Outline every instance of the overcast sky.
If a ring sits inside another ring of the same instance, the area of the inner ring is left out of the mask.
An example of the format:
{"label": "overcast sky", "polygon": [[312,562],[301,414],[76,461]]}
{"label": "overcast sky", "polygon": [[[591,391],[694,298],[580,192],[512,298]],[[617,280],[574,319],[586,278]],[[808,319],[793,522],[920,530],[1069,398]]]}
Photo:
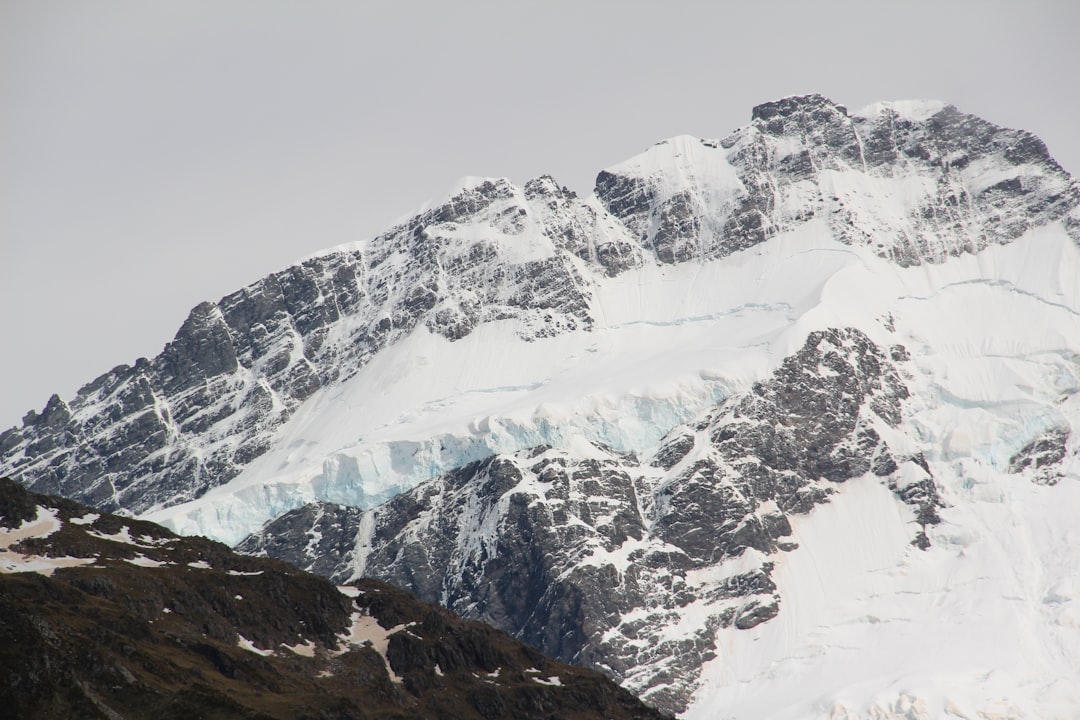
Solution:
{"label": "overcast sky", "polygon": [[53,391],[68,399],[82,385],[115,365],[158,354],[197,302],[216,299],[317,250],[374,235],[468,175],[506,176],[519,183],[544,173],[584,194],[598,171],[675,134],[720,137],[749,121],[752,105],[789,95],[820,92],[853,109],[877,100],[936,97],[1002,125],[1035,131],[1067,170],[1080,173],[1079,2],[1060,0],[1014,2],[917,0],[693,2],[386,2],[235,0],[0,0],[0,429],[17,424],[28,409],[40,409]]}

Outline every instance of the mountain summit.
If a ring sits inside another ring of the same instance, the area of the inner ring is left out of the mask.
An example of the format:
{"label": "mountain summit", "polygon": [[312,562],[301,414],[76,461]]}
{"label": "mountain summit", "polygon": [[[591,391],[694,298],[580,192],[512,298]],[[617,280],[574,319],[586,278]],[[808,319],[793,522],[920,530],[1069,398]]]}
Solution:
{"label": "mountain summit", "polygon": [[759,105],[749,124],[718,140],[675,137],[599,174],[593,194],[582,198],[546,176],[518,186],[504,179],[472,180],[445,202],[368,241],[328,251],[194,311],[159,357],[118,367],[0,436],[1,468],[29,486],[283,558],[343,582],[366,575],[391,580],[464,616],[493,624],[557,657],[599,667],[656,706],[695,717],[933,717],[990,714],[1071,718],[1080,704],[1079,546],[1069,515],[1080,499],[1080,464],[1074,438],[1080,415],[1080,188],[1029,132],[1005,129],[936,101],[879,103],[855,112],[814,94]]}

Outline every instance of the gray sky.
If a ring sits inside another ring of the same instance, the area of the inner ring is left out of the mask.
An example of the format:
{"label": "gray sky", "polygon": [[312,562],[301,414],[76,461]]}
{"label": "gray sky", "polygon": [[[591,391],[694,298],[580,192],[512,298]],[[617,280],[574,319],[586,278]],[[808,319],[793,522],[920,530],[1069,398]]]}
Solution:
{"label": "gray sky", "polygon": [[1071,0],[1013,2],[922,0],[699,2],[380,2],[240,0],[0,0],[0,377],[0,429],[11,426],[57,391],[64,397],[116,364],[158,354],[196,303],[217,298],[317,250],[374,235],[467,175],[507,176],[518,183],[544,173],[585,194],[598,171],[674,134],[721,137],[749,121],[751,106],[787,95],[820,92],[853,109],[877,100],[936,97],[1002,125],[1025,128],[1042,137],[1064,168],[1080,173],[1079,3]]}

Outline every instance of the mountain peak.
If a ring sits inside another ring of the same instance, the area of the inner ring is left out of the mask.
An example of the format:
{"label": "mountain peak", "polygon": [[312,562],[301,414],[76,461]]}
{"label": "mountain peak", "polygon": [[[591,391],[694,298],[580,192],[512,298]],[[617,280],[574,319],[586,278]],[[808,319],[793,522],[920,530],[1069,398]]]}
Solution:
{"label": "mountain peak", "polygon": [[[469,178],[444,200],[374,238],[317,255],[215,302],[199,305],[158,359],[117,368],[85,387],[69,405],[50,400],[49,423],[29,414],[24,425],[0,435],[0,468],[41,489],[136,512],[190,502],[231,480],[267,451],[301,402],[357,374],[372,358],[420,329],[457,342],[479,328],[510,323],[516,336],[529,340],[594,329],[614,312],[600,299],[607,279],[648,268],[711,263],[796,231],[817,233],[850,248],[864,248],[901,266],[934,263],[1015,240],[1030,230],[1064,220],[1066,233],[1080,241],[1080,191],[1031,134],[1001,128],[933,101],[872,104],[854,115],[821,94],[783,98],[753,108],[753,123],[721,141],[676,136],[600,173],[592,196],[580,197],[544,176],[519,187],[503,178]],[[370,485],[355,496],[375,500],[449,467],[440,460],[415,477],[410,470],[373,493]],[[262,502],[255,524],[312,498],[309,490]],[[217,521],[202,520],[198,532],[212,532]],[[474,452],[491,450],[483,441]]]}
{"label": "mountain peak", "polygon": [[[1075,361],[1080,340],[1080,187],[1053,161],[1039,139],[935,102],[880,103],[853,114],[818,94],[758,105],[751,123],[719,141],[676,136],[598,174],[595,193],[581,198],[545,176],[518,187],[505,180],[481,180],[369,240],[323,253],[197,309],[158,359],[120,367],[0,437],[0,467],[35,489],[68,495],[234,544],[276,518],[257,548],[303,558],[324,572],[392,574],[432,599],[497,623],[568,659],[587,660],[672,711],[697,702],[702,715],[724,714],[720,697],[741,701],[748,717],[769,716],[735,690],[811,670],[834,683],[791,691],[791,702],[831,708],[852,678],[895,676],[872,663],[850,662],[839,675],[816,664],[822,639],[884,663],[910,657],[904,687],[982,687],[980,677],[1006,677],[1001,693],[1045,716],[1008,669],[1028,665],[1069,689],[1080,683],[1030,643],[1019,665],[976,651],[964,656],[972,674],[935,681],[939,653],[923,639],[947,637],[966,653],[965,637],[995,637],[1003,629],[965,607],[997,592],[996,609],[1011,618],[1016,597],[1029,598],[1030,623],[1051,635],[1077,623],[1057,597],[1080,598],[1063,584],[1080,564],[1066,542],[1080,469],[1080,382]],[[912,586],[965,599],[944,609],[910,599]],[[1063,561],[1038,566],[1010,549],[1037,547]],[[997,711],[956,698],[968,717]],[[847,714],[895,716],[863,705]],[[821,571],[832,579],[825,584],[800,580]],[[992,578],[956,586],[954,578]]]}
{"label": "mountain peak", "polygon": [[774,101],[760,104],[752,108],[752,121],[768,121],[778,118],[783,119],[798,115],[811,114],[818,112],[835,112],[847,117],[848,112],[846,108],[819,94],[813,94],[791,96]]}

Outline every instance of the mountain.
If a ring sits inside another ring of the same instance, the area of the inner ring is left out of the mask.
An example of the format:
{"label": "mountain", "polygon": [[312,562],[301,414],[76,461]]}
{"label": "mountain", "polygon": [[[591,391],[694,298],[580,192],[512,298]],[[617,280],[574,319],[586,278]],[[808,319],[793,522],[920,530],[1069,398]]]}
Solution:
{"label": "mountain", "polygon": [[469,180],[452,197],[376,238],[323,253],[194,312],[162,355],[114,370],[0,436],[3,468],[31,487],[155,519],[182,533],[207,535],[252,552],[280,557],[340,582],[366,576],[390,579],[471,619],[485,620],[563,660],[599,667],[654,706],[693,717],[1073,717],[1080,706],[1079,546],[1070,516],[1080,491],[1076,431],[1080,417],[1080,188],[1036,139],[935,102],[880,103],[855,112],[813,94],[757,106],[748,125],[719,140],[675,137],[599,174],[593,194],[581,198],[545,176],[519,187],[505,180]]}
{"label": "mountain", "polygon": [[10,716],[21,718],[418,718],[662,718],[598,673],[557,663],[501,633],[423,603],[398,588],[371,579],[340,587],[281,563],[238,555],[222,545],[200,538],[182,538],[155,524],[95,512],[71,501],[29,493],[9,479],[0,479],[0,666],[0,700]]}

